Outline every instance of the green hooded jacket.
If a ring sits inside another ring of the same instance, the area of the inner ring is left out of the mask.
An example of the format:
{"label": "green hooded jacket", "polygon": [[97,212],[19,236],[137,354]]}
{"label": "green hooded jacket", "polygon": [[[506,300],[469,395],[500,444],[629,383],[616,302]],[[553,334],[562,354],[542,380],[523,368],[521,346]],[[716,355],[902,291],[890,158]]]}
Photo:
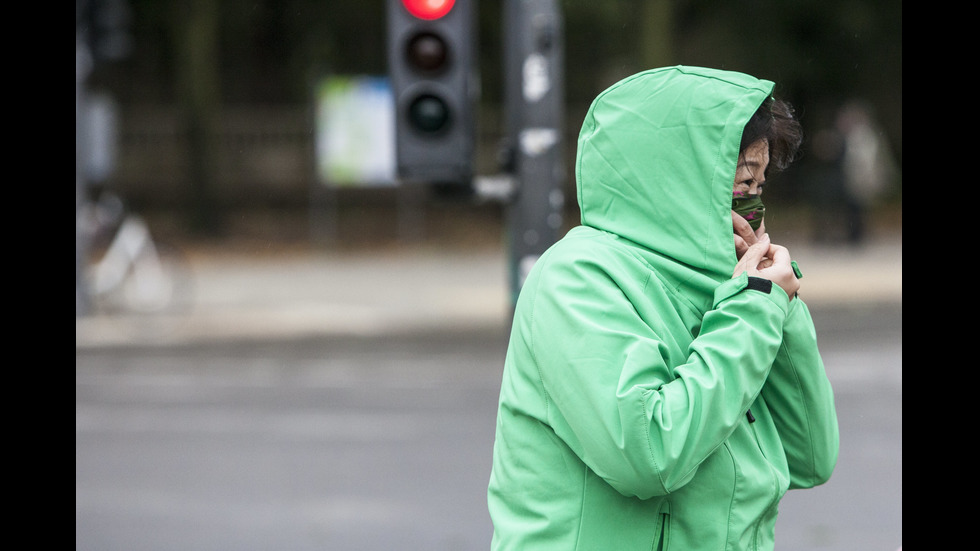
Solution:
{"label": "green hooded jacket", "polygon": [[802,299],[791,300],[778,285],[758,286],[744,274],[732,279],[736,259],[730,210],[741,132],[749,118],[772,91],[773,83],[738,73],[691,67],[671,67],[646,71],[624,79],[598,96],[588,111],[578,141],[576,176],[581,222],[540,257],[526,279],[517,302],[501,386],[487,505],[494,525],[492,549],[522,551],[555,550],[773,550],[778,502],[789,488],[810,488],[828,480],[837,460],[839,436],[831,386],[825,374],[810,313]]}

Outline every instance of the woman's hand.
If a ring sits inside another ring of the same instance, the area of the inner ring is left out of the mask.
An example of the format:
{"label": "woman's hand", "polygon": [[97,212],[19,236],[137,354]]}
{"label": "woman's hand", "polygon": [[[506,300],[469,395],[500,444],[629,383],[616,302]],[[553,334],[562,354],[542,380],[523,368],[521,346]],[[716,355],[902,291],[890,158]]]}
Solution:
{"label": "woman's hand", "polygon": [[785,247],[771,244],[768,234],[762,234],[755,243],[748,247],[734,268],[733,278],[744,272],[749,276],[767,279],[780,286],[792,300],[801,286],[793,269],[789,252]]}
{"label": "woman's hand", "polygon": [[735,246],[737,258],[740,259],[749,247],[757,242],[761,236],[765,234],[765,221],[763,220],[758,230],[753,230],[747,220],[733,210],[731,212],[733,225]]}
{"label": "woman's hand", "polygon": [[[753,230],[747,220],[733,210],[732,215],[735,247],[737,259],[741,259],[747,249],[758,241],[761,236],[766,234],[764,218],[758,230]],[[765,258],[762,263],[762,267],[768,267],[772,263],[771,259]]]}

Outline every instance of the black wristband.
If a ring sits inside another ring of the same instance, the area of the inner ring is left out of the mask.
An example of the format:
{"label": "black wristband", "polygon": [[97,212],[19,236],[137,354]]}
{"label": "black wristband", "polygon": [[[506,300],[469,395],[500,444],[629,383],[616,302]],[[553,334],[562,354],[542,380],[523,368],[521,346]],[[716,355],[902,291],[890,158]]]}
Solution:
{"label": "black wristband", "polygon": [[755,290],[770,294],[772,287],[772,281],[762,278],[750,276],[747,279],[747,284],[746,288]]}

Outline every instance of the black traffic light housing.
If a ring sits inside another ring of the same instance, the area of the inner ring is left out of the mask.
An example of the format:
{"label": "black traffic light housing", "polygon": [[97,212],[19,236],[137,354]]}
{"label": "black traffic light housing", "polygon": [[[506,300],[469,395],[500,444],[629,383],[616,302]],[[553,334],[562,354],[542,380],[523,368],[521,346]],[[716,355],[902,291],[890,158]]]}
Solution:
{"label": "black traffic light housing", "polygon": [[475,145],[475,112],[478,96],[478,75],[475,57],[476,32],[474,0],[387,0],[387,53],[389,74],[395,101],[396,162],[398,176],[404,180],[440,184],[470,184],[473,176]]}

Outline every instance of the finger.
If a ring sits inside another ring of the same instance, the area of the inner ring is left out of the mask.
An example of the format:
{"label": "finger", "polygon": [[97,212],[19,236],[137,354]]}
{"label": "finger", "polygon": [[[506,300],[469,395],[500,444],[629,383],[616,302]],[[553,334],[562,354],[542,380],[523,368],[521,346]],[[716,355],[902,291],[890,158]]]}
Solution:
{"label": "finger", "polygon": [[800,287],[799,281],[794,270],[793,270],[789,251],[786,247],[775,245],[770,246],[770,256],[773,260],[773,264],[771,269],[771,273],[765,276],[777,283],[786,293],[792,301]]}
{"label": "finger", "polygon": [[786,247],[778,245],[770,245],[768,255],[773,261],[773,263],[784,263],[789,265],[791,260],[789,251]]}
{"label": "finger", "polygon": [[743,239],[747,245],[752,245],[758,241],[759,237],[754,231],[748,221],[734,211],[732,211],[732,216],[733,230],[735,234]]}
{"label": "finger", "polygon": [[749,246],[742,237],[736,234],[734,237],[734,242],[735,246],[736,256],[740,260]]}
{"label": "finger", "polygon": [[749,268],[756,269],[762,260],[767,254],[771,245],[769,239],[768,234],[764,234],[760,240],[748,248],[736,266],[735,275]]}

